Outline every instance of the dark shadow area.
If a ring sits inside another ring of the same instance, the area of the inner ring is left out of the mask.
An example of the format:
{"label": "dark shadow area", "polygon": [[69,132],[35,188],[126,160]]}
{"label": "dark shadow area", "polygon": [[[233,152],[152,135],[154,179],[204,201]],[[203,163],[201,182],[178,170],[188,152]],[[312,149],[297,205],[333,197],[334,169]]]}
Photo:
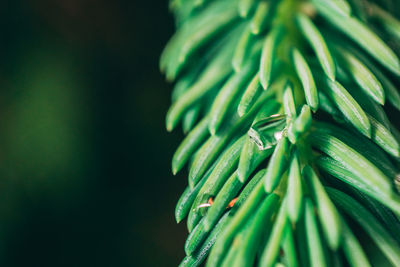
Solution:
{"label": "dark shadow area", "polygon": [[168,12],[167,1],[45,0],[32,1],[2,1],[0,8],[0,115],[0,266],[176,266],[184,255],[183,247],[186,230],[184,225],[177,225],[174,220],[174,206],[186,184],[184,173],[174,178],[170,171],[170,159],[182,136],[179,130],[171,134],[166,133],[164,119],[170,100],[171,85],[167,84],[158,69],[158,59],[162,49],[174,29],[172,16]]}

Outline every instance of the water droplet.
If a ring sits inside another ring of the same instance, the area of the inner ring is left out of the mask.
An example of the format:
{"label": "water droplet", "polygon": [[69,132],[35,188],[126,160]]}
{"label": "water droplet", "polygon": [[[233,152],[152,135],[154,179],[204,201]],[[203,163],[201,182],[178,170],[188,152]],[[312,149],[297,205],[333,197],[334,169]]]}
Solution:
{"label": "water droplet", "polygon": [[265,150],[270,148],[276,145],[279,140],[286,134],[286,115],[279,114],[275,114],[260,120],[255,123],[248,132],[248,134],[252,141],[254,141],[260,150]]}

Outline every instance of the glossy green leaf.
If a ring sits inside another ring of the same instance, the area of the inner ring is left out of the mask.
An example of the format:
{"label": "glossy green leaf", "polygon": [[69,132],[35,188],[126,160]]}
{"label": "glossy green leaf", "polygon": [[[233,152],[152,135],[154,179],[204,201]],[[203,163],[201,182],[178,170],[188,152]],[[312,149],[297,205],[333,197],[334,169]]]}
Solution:
{"label": "glossy green leaf", "polygon": [[266,1],[260,1],[257,8],[254,16],[251,22],[251,29],[252,33],[257,35],[264,31],[266,28],[268,20],[268,13],[270,9],[270,5],[271,4]]}
{"label": "glossy green leaf", "polygon": [[259,171],[250,179],[250,180],[241,192],[240,191],[239,197],[238,197],[232,210],[236,211],[243,203],[249,196],[260,182],[260,180],[264,177],[266,169],[263,169]]}
{"label": "glossy green leaf", "polygon": [[260,262],[260,266],[273,266],[278,256],[281,243],[283,238],[284,230],[289,221],[288,220],[286,209],[286,203],[284,200],[280,208],[276,219],[272,228],[272,230],[267,242],[267,244],[263,251],[261,255]]}
{"label": "glossy green leaf", "polygon": [[213,103],[210,113],[209,125],[209,129],[212,135],[214,135],[220,127],[225,118],[230,107],[236,99],[236,97],[244,85],[249,81],[251,76],[255,74],[256,68],[256,63],[257,62],[253,61],[248,64],[238,73],[233,74],[224,85],[221,89]]}
{"label": "glossy green leaf", "polygon": [[247,137],[241,152],[237,172],[238,178],[243,184],[258,165],[270,155],[272,154],[273,148],[265,150],[259,150],[255,143],[248,137]]}
{"label": "glossy green leaf", "polygon": [[250,126],[254,118],[267,99],[271,98],[271,93],[267,91],[263,91],[259,97],[256,102],[252,107],[243,117],[239,118],[233,122],[233,124],[228,127],[227,132],[221,135],[216,134],[216,135],[210,137],[210,138],[200,149],[196,154],[193,161],[189,174],[189,181],[197,181],[205,172],[210,166],[215,159],[216,159],[227,144],[233,138],[241,135],[245,133]]}
{"label": "glossy green leaf", "polygon": [[[240,117],[241,117],[249,111],[263,91],[260,83],[259,76],[258,72],[253,78],[247,87],[243,94],[238,106],[238,113]],[[282,65],[280,61],[276,61],[274,66],[272,76],[273,77],[272,82],[273,82],[267,92],[267,94],[271,94],[271,97],[277,91],[281,89],[282,87],[283,80],[281,79],[274,80],[279,72],[280,73]],[[277,105],[279,102],[270,100],[270,105]]]}
{"label": "glossy green leaf", "polygon": [[344,221],[342,221],[343,229],[343,238],[342,245],[343,251],[351,267],[357,267],[361,266],[370,267],[371,265],[362,247],[357,239],[354,235],[351,230]]}
{"label": "glossy green leaf", "polygon": [[303,106],[299,115],[294,122],[294,127],[296,131],[296,132],[301,133],[308,131],[311,126],[312,120],[312,116],[310,108],[308,105],[303,105]]}
{"label": "glossy green leaf", "polygon": [[197,31],[193,31],[191,35],[187,37],[185,41],[182,45],[179,56],[179,61],[183,62],[187,61],[190,56],[205,44],[211,39],[222,31],[226,29],[229,25],[235,22],[238,17],[237,10],[230,8],[232,9],[227,9],[224,13],[217,16],[213,19],[213,21],[208,23],[201,28]]}
{"label": "glossy green leaf", "polygon": [[219,221],[207,238],[203,243],[196,253],[195,253],[191,256],[186,256],[182,262],[180,263],[179,267],[195,267],[200,266],[205,259],[220,233],[224,228],[229,221],[230,217],[229,218],[229,213],[226,213]]}
{"label": "glossy green leaf", "polygon": [[229,63],[233,50],[230,50],[228,46],[225,52],[220,54],[214,61],[212,61],[205,71],[201,74],[196,83],[191,86],[177,101],[173,103],[168,111],[166,119],[166,125],[168,131],[172,131],[176,126],[183,115],[193,104],[199,101],[215,86],[224,80],[232,71],[232,67]]}
{"label": "glossy green leaf", "polygon": [[203,242],[208,234],[208,233],[204,228],[204,219],[203,217],[200,221],[189,234],[186,240],[185,245],[185,252],[188,256],[192,255],[197,248],[200,247]]}
{"label": "glossy green leaf", "polygon": [[345,34],[355,42],[359,45],[373,57],[384,66],[395,74],[400,76],[400,62],[397,56],[385,42],[367,26],[361,22],[357,18],[351,17],[342,17],[338,16],[333,13],[323,5],[315,5],[319,13],[320,13],[334,26],[339,30]]}
{"label": "glossy green leaf", "polygon": [[187,228],[189,233],[191,233],[201,220],[202,219],[202,215],[201,214],[197,208],[193,203],[189,212],[187,220]]}
{"label": "glossy green leaf", "polygon": [[265,40],[262,52],[260,64],[260,68],[259,72],[261,84],[265,90],[269,88],[271,80],[272,67],[276,56],[276,48],[282,36],[284,31],[282,26],[277,26],[270,32],[268,34]]}
{"label": "glossy green leaf", "polygon": [[395,266],[400,266],[400,247],[398,243],[394,240],[389,232],[385,230],[383,226],[379,222],[372,214],[359,203],[357,201],[346,194],[338,190],[332,188],[328,188],[327,190],[329,194],[333,199],[336,204],[341,208],[354,220],[363,227],[363,228],[372,239],[379,248],[391,262]]}
{"label": "glossy green leaf", "polygon": [[278,184],[285,167],[286,163],[286,159],[289,147],[288,142],[286,137],[283,137],[278,143],[273,153],[268,165],[267,171],[264,178],[265,189],[267,193],[272,192]]}
{"label": "glossy green leaf", "polygon": [[239,0],[238,7],[239,8],[239,12],[240,16],[244,18],[248,17],[248,16],[257,3],[259,1],[253,0]]}
{"label": "glossy green leaf", "polygon": [[196,124],[198,118],[200,114],[201,109],[201,105],[198,104],[189,110],[187,112],[184,116],[182,124],[183,131],[185,134],[189,133]]}
{"label": "glossy green leaf", "polygon": [[247,87],[244,93],[238,106],[238,111],[239,116],[243,116],[249,109],[251,106],[255,101],[257,97],[261,92],[261,86],[259,78],[259,74],[257,73],[253,78]]}
{"label": "glossy green leaf", "polygon": [[320,105],[320,109],[327,113],[331,115],[333,119],[334,119],[337,121],[342,120],[343,122],[343,115],[338,109],[330,98],[321,90],[320,89],[318,93]]}
{"label": "glossy green leaf", "polygon": [[252,34],[250,30],[250,26],[249,26],[247,27],[246,27],[241,36],[235,50],[232,60],[232,64],[235,71],[238,72],[242,69],[246,60],[249,56],[251,51],[250,51],[252,46],[251,46],[254,40]]}
{"label": "glossy green leaf", "polygon": [[250,265],[255,261],[256,256],[258,248],[267,229],[271,227],[271,218],[275,211],[277,207],[279,199],[277,196],[273,198],[266,198],[262,203],[258,209],[254,214],[255,218],[251,225],[249,230],[244,237],[244,239],[236,257],[235,261],[232,266],[235,267],[240,267]]}
{"label": "glossy green leaf", "polygon": [[294,48],[292,51],[292,56],[296,73],[302,84],[305,95],[306,100],[308,105],[311,107],[314,112],[318,109],[319,101],[317,89],[312,72],[308,64],[298,49]]}
{"label": "glossy green leaf", "polygon": [[372,72],[356,57],[349,52],[344,49],[336,48],[345,67],[358,85],[371,97],[377,102],[383,105],[385,100],[385,93],[382,85]]}
{"label": "glossy green leaf", "polygon": [[297,152],[295,151],[292,156],[289,169],[288,181],[287,192],[287,213],[289,218],[294,225],[298,220],[302,210],[303,197],[302,180],[299,161]]}
{"label": "glossy green leaf", "polygon": [[284,230],[283,238],[283,242],[282,246],[284,254],[284,257],[288,267],[295,267],[299,266],[296,249],[295,242],[292,229],[290,224],[286,224],[286,226]]}
{"label": "glossy green leaf", "polygon": [[325,153],[341,163],[350,170],[360,177],[364,177],[364,181],[370,185],[386,193],[390,194],[391,190],[391,185],[388,178],[372,163],[363,156],[342,141],[318,128],[316,128],[310,135],[309,140],[314,147]]}
{"label": "glossy green leaf", "polygon": [[[214,52],[218,51],[218,54],[225,52],[220,49],[222,44],[228,45],[226,39],[233,41],[237,39],[236,35],[240,27],[227,27],[223,33],[218,36],[223,38],[206,37],[203,39],[193,43],[193,38],[196,34],[194,33],[200,33],[215,26],[213,22],[235,9],[231,6],[232,1],[221,0],[223,1],[214,1],[212,5],[203,10],[200,16],[192,16],[193,5],[189,5],[187,12],[189,13],[182,16],[183,23],[171,40],[171,42],[167,45],[168,49],[163,53],[161,65],[166,72],[166,76],[168,80],[173,81],[190,64],[190,61],[197,57],[197,50],[204,47],[208,48],[201,60],[208,58],[208,61],[215,56]],[[184,61],[180,60],[180,56],[184,45],[190,43],[195,46],[192,52],[193,56],[190,56],[190,60]],[[215,42],[208,42],[211,40],[215,40]],[[224,35],[224,32],[229,34]]]}
{"label": "glossy green leaf", "polygon": [[335,104],[340,111],[341,111],[348,121],[352,123],[354,127],[366,136],[371,138],[371,125],[369,120],[367,116],[360,106],[343,86],[339,82],[335,81],[334,82],[328,79],[325,79],[324,84],[324,91],[330,98]]}
{"label": "glossy green leaf", "polygon": [[335,80],[336,74],[335,64],[331,54],[326,44],[324,39],[321,34],[317,28],[313,23],[307,16],[298,14],[296,18],[300,29],[303,34],[313,49],[324,71],[329,78],[333,81]]}
{"label": "glossy green leaf", "polygon": [[395,17],[391,15],[391,14],[380,7],[378,5],[371,3],[369,7],[371,11],[373,17],[378,19],[380,23],[387,32],[399,39],[400,39],[400,21]]}
{"label": "glossy green leaf", "polygon": [[245,241],[245,238],[251,230],[253,224],[256,219],[256,216],[252,215],[250,217],[244,225],[238,232],[234,238],[230,247],[221,265],[219,266],[224,267],[232,267],[237,261],[239,254],[239,252]]}
{"label": "glossy green leaf", "polygon": [[[400,244],[400,220],[396,216],[394,212],[383,204],[362,192],[358,190],[352,190],[351,195],[355,198],[359,200],[361,204],[374,214],[374,216],[383,223],[383,225],[386,229],[390,229],[391,234],[394,239]],[[396,197],[399,198],[398,194]],[[400,202],[397,203],[400,205]]]}
{"label": "glossy green leaf", "polygon": [[[369,115],[376,119],[376,120],[387,128],[390,129],[391,125],[390,121],[387,116],[385,111],[382,105],[379,104],[370,97],[363,91],[355,87],[353,87],[351,93],[354,98],[360,105],[365,112]],[[371,125],[372,127],[372,122]]]}
{"label": "glossy green leaf", "polygon": [[234,144],[224,151],[224,152],[218,160],[217,164],[202,188],[201,189],[195,201],[196,205],[200,205],[210,197],[214,197],[219,190],[232,173],[235,172],[238,162],[240,154],[245,138],[241,136]]}
{"label": "glossy green leaf", "polygon": [[340,243],[342,227],[341,226],[340,216],[336,208],[330,199],[318,177],[314,171],[310,166],[305,166],[303,170],[303,174],[307,181],[307,183],[310,187],[310,190],[315,200],[318,213],[318,217],[321,223],[322,228],[331,249],[335,251],[338,247]]}
{"label": "glossy green leaf", "polygon": [[319,131],[323,131],[327,134],[332,135],[337,138],[341,140],[359,153],[381,170],[386,176],[391,177],[395,176],[398,173],[398,169],[394,167],[387,154],[370,140],[363,136],[357,132],[344,130],[343,127],[333,125],[329,123],[315,122],[314,124],[316,128],[319,128]]}
{"label": "glossy green leaf", "polygon": [[377,200],[384,205],[392,209],[396,214],[400,215],[400,198],[397,196],[392,196],[381,192],[377,190],[373,187],[364,181],[362,177],[359,177],[347,169],[339,162],[331,158],[327,157],[319,157],[316,161],[317,166],[323,171],[327,173],[353,187],[357,189],[371,197]]}
{"label": "glossy green leaf", "polygon": [[[216,267],[218,266],[234,238],[235,234],[241,229],[251,215],[253,211],[257,208],[261,200],[266,196],[265,192],[263,188],[263,183],[260,181],[254,189],[240,207],[235,214],[235,215],[230,222],[223,231],[212,249],[206,266],[209,267]],[[271,199],[271,205],[273,199],[277,197],[276,195],[272,194],[267,197]]]}
{"label": "glossy green leaf", "polygon": [[353,49],[351,53],[355,54],[373,73],[378,79],[384,88],[387,102],[388,102],[394,106],[397,110],[400,110],[400,94],[396,87],[393,83],[378,67],[378,66],[367,57],[365,56],[361,53],[360,52]]}
{"label": "glossy green leaf", "polygon": [[325,6],[326,8],[335,13],[338,13],[335,15],[338,15],[348,17],[351,15],[351,8],[349,4],[346,0],[312,0],[312,2]]}
{"label": "glossy green leaf", "polygon": [[204,140],[209,134],[208,129],[208,117],[204,117],[197,125],[187,136],[181,143],[176,151],[173,156],[172,163],[172,171],[174,175],[186,164],[189,159]]}
{"label": "glossy green leaf", "polygon": [[328,265],[324,251],[322,242],[314,212],[314,207],[311,200],[307,198],[305,201],[305,222],[307,237],[307,242],[311,267],[322,267]]}
{"label": "glossy green leaf", "polygon": [[293,119],[297,116],[296,109],[296,105],[294,97],[293,87],[292,83],[288,81],[285,86],[285,87],[283,95],[283,105],[285,113],[289,118],[293,118]]}
{"label": "glossy green leaf", "polygon": [[372,140],[375,142],[383,149],[388,153],[395,157],[400,157],[400,146],[397,140],[393,135],[389,129],[388,129],[371,116],[369,116],[369,119],[371,123],[372,127]]}
{"label": "glossy green leaf", "polygon": [[176,220],[178,223],[188,214],[191,207],[198,193],[208,178],[210,174],[212,169],[210,169],[210,171],[206,174],[204,176],[200,181],[193,189],[188,186],[178,201],[178,202],[175,209],[175,216]]}
{"label": "glossy green leaf", "polygon": [[205,231],[210,231],[215,224],[219,218],[224,212],[229,203],[236,197],[243,185],[239,180],[236,171],[229,178],[218,193],[215,198],[213,204],[209,207],[207,212],[204,218],[204,227]]}

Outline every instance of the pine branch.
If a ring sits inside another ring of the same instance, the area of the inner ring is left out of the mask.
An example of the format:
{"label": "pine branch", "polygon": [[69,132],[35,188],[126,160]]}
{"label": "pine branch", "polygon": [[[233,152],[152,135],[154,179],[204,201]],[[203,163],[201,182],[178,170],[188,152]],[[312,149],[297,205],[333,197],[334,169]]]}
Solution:
{"label": "pine branch", "polygon": [[198,266],[208,257],[206,266],[343,266],[373,266],[378,264],[368,251],[371,247],[362,235],[366,233],[373,242],[374,254],[378,254],[394,266],[400,266],[400,164],[400,134],[386,114],[388,110],[394,113],[400,112],[400,95],[396,87],[400,76],[400,23],[398,11],[399,1],[328,0],[170,0],[170,7],[176,18],[177,31],[165,48],[160,61],[160,67],[169,81],[175,81],[172,103],[166,118],[167,129],[171,131],[181,122],[186,136],[173,157],[172,168],[174,174],[189,165],[189,185],[178,202],[175,213],[178,223],[188,216],[189,235],[185,245],[186,257],[180,266]]}

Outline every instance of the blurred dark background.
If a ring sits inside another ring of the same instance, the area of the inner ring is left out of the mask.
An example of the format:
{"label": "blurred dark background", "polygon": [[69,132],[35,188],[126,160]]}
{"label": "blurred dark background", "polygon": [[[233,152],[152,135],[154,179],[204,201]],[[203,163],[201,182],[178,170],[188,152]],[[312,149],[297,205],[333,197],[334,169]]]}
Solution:
{"label": "blurred dark background", "polygon": [[174,220],[174,206],[186,184],[185,173],[174,177],[170,173],[170,159],[182,136],[180,129],[170,134],[165,131],[164,119],[170,100],[171,85],[167,84],[158,69],[158,59],[162,49],[174,30],[173,19],[167,9],[167,0],[154,1],[92,0],[8,0],[0,2],[0,231],[0,266],[176,266],[184,255],[183,246],[186,233],[185,225],[177,225]]}

